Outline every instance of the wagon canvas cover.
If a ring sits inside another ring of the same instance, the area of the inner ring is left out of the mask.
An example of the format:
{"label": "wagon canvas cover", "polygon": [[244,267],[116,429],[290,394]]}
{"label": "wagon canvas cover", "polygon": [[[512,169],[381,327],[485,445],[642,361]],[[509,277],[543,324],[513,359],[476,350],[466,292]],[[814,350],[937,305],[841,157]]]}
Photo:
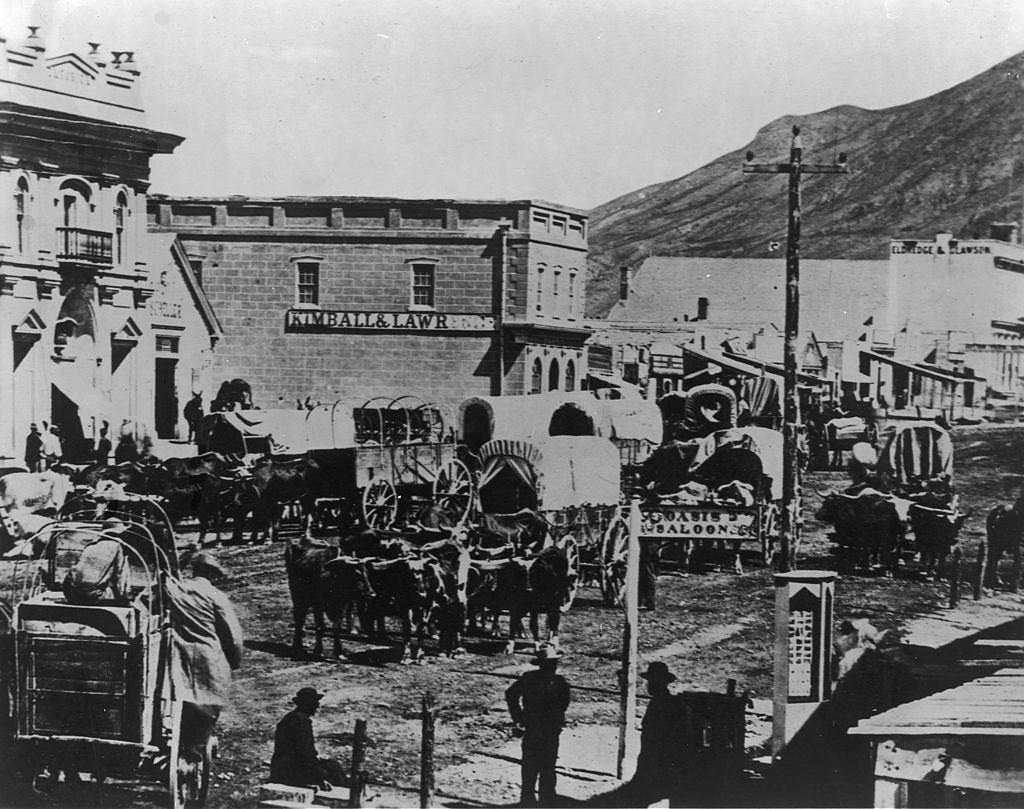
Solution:
{"label": "wagon canvas cover", "polygon": [[617,505],[620,493],[620,471],[618,450],[609,440],[591,436],[555,436],[537,444],[521,441],[496,440],[483,445],[479,453],[483,463],[479,485],[482,490],[505,469],[510,469],[527,486],[536,492],[540,510],[551,511],[586,505]]}
{"label": "wagon canvas cover", "polygon": [[942,474],[953,475],[953,451],[952,442],[948,432],[934,423],[921,422],[898,427],[889,440],[879,460],[878,468],[881,473],[891,475],[893,479],[906,485],[914,478],[931,478]]}
{"label": "wagon canvas cover", "polygon": [[212,433],[213,427],[206,424],[212,422],[218,424],[217,430],[223,431],[225,427],[234,431],[241,440],[255,438],[270,438],[272,451],[276,454],[300,454],[317,449],[345,448],[354,446],[354,429],[350,411],[338,409],[333,412],[325,407],[312,411],[293,409],[229,411],[213,414],[204,421],[204,427]]}
{"label": "wagon canvas cover", "polygon": [[691,465],[691,472],[695,472],[721,448],[746,444],[748,449],[760,457],[764,473],[771,478],[771,499],[777,500],[782,498],[783,458],[783,437],[780,432],[759,426],[746,426],[717,431],[701,440]]}

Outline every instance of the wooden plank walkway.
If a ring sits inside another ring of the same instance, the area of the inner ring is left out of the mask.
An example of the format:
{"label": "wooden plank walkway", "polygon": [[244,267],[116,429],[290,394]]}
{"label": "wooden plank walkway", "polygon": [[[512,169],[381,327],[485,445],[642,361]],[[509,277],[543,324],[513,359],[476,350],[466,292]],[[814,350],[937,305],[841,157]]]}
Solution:
{"label": "wooden plank walkway", "polygon": [[1009,668],[919,700],[904,704],[862,721],[848,732],[854,735],[883,736],[935,735],[1017,736],[1024,737],[1024,669]]}

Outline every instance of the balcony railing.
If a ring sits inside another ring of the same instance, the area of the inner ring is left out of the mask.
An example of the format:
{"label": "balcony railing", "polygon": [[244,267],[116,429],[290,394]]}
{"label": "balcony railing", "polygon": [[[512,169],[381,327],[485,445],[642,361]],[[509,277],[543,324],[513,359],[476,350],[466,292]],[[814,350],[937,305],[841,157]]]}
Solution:
{"label": "balcony railing", "polygon": [[57,231],[57,260],[110,264],[113,262],[112,239],[112,234],[108,232],[103,232],[67,227],[59,227]]}

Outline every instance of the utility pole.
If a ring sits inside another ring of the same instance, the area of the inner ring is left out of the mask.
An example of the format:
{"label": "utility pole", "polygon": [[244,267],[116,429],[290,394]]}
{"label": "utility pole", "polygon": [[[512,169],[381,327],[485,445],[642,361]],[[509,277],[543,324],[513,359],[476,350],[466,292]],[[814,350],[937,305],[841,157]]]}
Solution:
{"label": "utility pole", "polygon": [[748,150],[742,169],[744,173],[789,174],[786,273],[785,345],[784,352],[784,416],[783,433],[784,443],[783,506],[781,524],[781,551],[778,563],[780,572],[790,572],[794,551],[799,541],[800,489],[800,473],[797,447],[800,419],[797,384],[797,349],[799,334],[799,259],[801,224],[800,180],[803,174],[823,174],[844,173],[848,171],[845,153],[840,154],[836,164],[803,164],[802,159],[802,147],[799,127],[794,125],[789,162],[774,164],[753,164],[754,153]]}

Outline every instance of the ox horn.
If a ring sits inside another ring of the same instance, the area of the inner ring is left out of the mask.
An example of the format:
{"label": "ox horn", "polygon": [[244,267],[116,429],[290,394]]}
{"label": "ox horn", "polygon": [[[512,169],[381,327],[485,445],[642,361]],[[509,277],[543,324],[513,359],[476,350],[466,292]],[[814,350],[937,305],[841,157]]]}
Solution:
{"label": "ox horn", "polygon": [[824,498],[833,493],[834,492],[828,491],[823,492],[820,490],[815,489],[816,493],[821,497]]}

